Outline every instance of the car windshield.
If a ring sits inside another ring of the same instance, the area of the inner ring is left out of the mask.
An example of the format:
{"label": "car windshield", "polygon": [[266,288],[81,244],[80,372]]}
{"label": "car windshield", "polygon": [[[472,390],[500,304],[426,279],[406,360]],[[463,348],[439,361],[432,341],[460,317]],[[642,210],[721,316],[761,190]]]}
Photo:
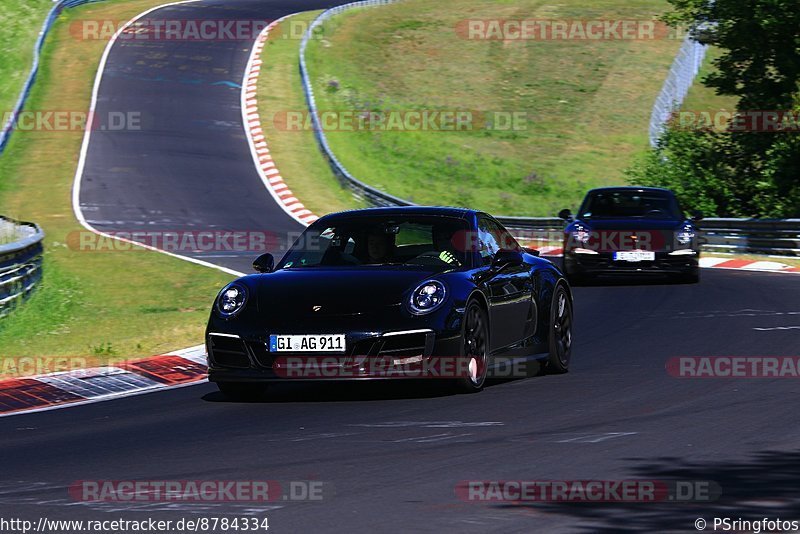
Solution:
{"label": "car windshield", "polygon": [[464,238],[468,228],[466,220],[447,217],[359,217],[347,218],[326,224],[320,221],[310,226],[298,239],[279,265],[278,269],[329,266],[344,267],[353,266],[417,265],[442,270],[465,266],[469,260],[464,247],[456,244]]}
{"label": "car windshield", "polygon": [[673,196],[665,192],[653,191],[600,191],[592,193],[586,198],[580,210],[578,217],[583,219],[592,218],[624,218],[635,217],[639,218],[672,219],[679,218],[679,208]]}

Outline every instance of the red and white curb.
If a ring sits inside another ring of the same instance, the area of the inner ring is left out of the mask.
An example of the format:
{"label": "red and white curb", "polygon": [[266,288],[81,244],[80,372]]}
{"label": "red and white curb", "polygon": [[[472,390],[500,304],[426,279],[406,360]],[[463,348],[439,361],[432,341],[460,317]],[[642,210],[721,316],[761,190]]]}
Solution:
{"label": "red and white curb", "polygon": [[264,133],[258,112],[257,89],[258,80],[263,62],[262,57],[263,50],[269,36],[269,32],[283,20],[294,15],[289,15],[274,21],[264,28],[254,43],[245,71],[244,79],[242,85],[241,106],[245,130],[250,146],[254,162],[264,184],[279,206],[290,216],[303,225],[307,225],[319,218],[303,205],[295,196],[284,181],[271,155]]}
{"label": "red and white curb", "polygon": [[200,383],[207,380],[207,365],[204,345],[200,345],[171,353],[133,361],[125,361],[107,366],[52,373],[22,378],[0,379],[0,417],[48,410],[109,400]]}
{"label": "red and white curb", "polygon": [[700,262],[700,266],[706,268],[729,269],[734,269],[752,271],[790,273],[800,273],[800,267],[795,267],[775,261],[759,260],[758,261],[742,259],[731,259],[716,257],[701,257]]}

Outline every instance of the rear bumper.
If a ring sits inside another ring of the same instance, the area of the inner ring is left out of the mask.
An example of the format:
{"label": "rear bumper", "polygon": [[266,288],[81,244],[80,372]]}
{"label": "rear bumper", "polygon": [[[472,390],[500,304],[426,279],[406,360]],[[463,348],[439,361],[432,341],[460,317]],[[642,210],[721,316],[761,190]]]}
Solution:
{"label": "rear bumper", "polygon": [[572,275],[593,274],[601,275],[606,274],[611,275],[666,274],[686,274],[696,272],[699,268],[699,262],[700,252],[692,249],[691,253],[672,254],[668,252],[656,252],[654,261],[639,261],[635,262],[614,260],[612,252],[600,252],[595,254],[564,251],[564,271]]}

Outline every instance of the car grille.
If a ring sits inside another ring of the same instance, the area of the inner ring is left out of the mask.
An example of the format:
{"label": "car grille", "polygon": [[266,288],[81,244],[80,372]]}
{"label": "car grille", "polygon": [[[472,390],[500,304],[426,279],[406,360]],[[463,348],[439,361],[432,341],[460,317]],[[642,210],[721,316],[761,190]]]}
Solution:
{"label": "car grille", "polygon": [[211,361],[214,365],[222,367],[241,368],[249,368],[251,365],[246,345],[243,340],[237,337],[232,337],[210,334],[208,337],[208,354]]}
{"label": "car grille", "polygon": [[377,352],[378,356],[399,357],[406,357],[426,355],[430,353],[429,347],[432,347],[432,334],[425,332],[412,333],[386,336],[379,339],[380,345]]}
{"label": "car grille", "polygon": [[[377,357],[402,358],[415,356],[428,355],[432,352],[434,337],[432,332],[415,332],[362,339],[353,343],[346,353],[347,357]],[[208,350],[210,359],[216,366],[236,368],[251,368],[251,360],[257,363],[259,367],[271,369],[277,354],[269,352],[265,342],[251,341],[246,342],[239,338],[210,334]],[[283,357],[295,355],[294,353],[280,353]],[[296,355],[305,355],[300,352]]]}

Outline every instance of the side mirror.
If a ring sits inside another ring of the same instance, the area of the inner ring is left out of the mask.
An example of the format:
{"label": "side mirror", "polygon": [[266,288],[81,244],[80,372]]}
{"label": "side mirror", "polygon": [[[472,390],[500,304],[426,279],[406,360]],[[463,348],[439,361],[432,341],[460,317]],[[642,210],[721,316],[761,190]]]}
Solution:
{"label": "side mirror", "polygon": [[263,273],[271,273],[274,269],[274,258],[272,254],[268,253],[264,253],[256,258],[253,263],[253,267],[256,272]]}
{"label": "side mirror", "polygon": [[572,219],[572,215],[571,210],[567,209],[562,209],[558,214],[558,218],[565,219],[563,220],[568,221]]}
{"label": "side mirror", "polygon": [[500,268],[510,265],[518,265],[523,263],[524,259],[520,251],[503,249],[498,251],[495,256],[493,262],[493,266]]}
{"label": "side mirror", "polygon": [[703,219],[704,215],[702,211],[698,210],[694,210],[692,213],[692,220],[695,221],[699,221]]}

